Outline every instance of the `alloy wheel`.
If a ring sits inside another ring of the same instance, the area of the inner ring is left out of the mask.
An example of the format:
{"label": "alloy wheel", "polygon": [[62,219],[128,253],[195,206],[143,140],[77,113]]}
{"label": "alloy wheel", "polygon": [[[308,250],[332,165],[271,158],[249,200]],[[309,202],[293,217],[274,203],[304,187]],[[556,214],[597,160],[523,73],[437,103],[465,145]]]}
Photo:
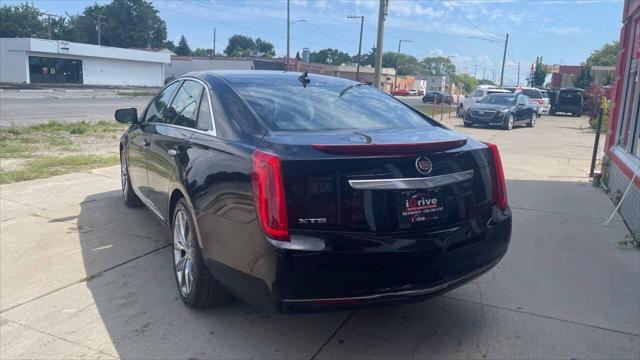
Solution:
{"label": "alloy wheel", "polygon": [[174,261],[176,276],[181,294],[185,297],[188,297],[192,290],[194,281],[193,266],[193,261],[195,253],[192,228],[188,222],[186,213],[183,209],[179,209],[175,215],[173,230],[173,245]]}
{"label": "alloy wheel", "polygon": [[121,183],[124,196],[126,200],[128,189],[128,180],[129,182],[127,168],[126,164],[126,160],[123,154],[122,153],[120,157],[121,169]]}
{"label": "alloy wheel", "polygon": [[513,128],[514,124],[514,117],[512,114],[509,118],[507,125],[507,129],[510,130]]}

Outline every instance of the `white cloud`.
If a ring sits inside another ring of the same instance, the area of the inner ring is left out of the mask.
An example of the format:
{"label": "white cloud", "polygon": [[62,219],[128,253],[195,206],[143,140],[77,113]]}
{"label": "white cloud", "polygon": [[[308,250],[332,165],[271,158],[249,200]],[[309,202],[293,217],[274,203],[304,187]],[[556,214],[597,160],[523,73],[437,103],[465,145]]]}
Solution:
{"label": "white cloud", "polygon": [[562,35],[579,35],[588,32],[588,30],[572,26],[552,26],[545,29],[547,30],[547,31],[555,34]]}
{"label": "white cloud", "polygon": [[428,54],[430,55],[428,56],[442,56],[444,55],[444,51],[442,49],[437,48],[430,50]]}
{"label": "white cloud", "polygon": [[487,66],[488,65],[492,65],[493,63],[491,59],[488,55],[484,54],[479,56],[476,59],[479,64]]}

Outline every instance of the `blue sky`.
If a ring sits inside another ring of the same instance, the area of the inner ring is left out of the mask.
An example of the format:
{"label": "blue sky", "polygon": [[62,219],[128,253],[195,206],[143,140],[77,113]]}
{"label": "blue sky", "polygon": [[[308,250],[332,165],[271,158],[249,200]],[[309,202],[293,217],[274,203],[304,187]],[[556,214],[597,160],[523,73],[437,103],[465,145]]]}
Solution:
{"label": "blue sky", "polygon": [[[384,51],[396,51],[400,38],[413,41],[402,45],[402,51],[420,58],[433,55],[451,56],[460,71],[477,74],[480,79],[484,68],[486,78],[491,79],[494,71],[499,75],[502,52],[502,46],[473,37],[504,39],[505,33],[509,33],[506,74],[507,82],[513,82],[517,76],[517,62],[521,63],[521,75],[527,72],[536,56],[543,56],[545,63],[578,64],[586,59],[592,50],[619,38],[619,34],[623,4],[623,0],[391,0],[391,10],[386,22]],[[286,53],[286,0],[152,0],[167,25],[169,39],[176,41],[184,33],[191,47],[211,47],[214,26],[217,30],[217,51],[222,51],[231,35],[242,34],[262,38],[274,44],[278,55]],[[305,47],[315,50],[330,47],[357,54],[359,20],[346,19],[346,15],[365,15],[363,53],[375,45],[378,0],[291,0],[291,20],[308,20],[293,24],[291,30],[291,55]],[[88,5],[106,1],[60,0],[34,0],[34,5],[54,14],[79,13]],[[20,1],[3,1],[3,3],[15,3]]]}

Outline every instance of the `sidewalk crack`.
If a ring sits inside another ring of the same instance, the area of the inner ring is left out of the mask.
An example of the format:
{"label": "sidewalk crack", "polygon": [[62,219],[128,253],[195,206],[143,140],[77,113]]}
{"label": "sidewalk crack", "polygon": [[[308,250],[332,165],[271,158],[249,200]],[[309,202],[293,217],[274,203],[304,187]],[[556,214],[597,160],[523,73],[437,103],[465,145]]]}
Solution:
{"label": "sidewalk crack", "polygon": [[310,360],[314,360],[320,353],[324,348],[335,336],[340,331],[353,315],[354,315],[355,311],[351,311],[341,323],[329,337],[318,349],[313,355],[310,359]]}

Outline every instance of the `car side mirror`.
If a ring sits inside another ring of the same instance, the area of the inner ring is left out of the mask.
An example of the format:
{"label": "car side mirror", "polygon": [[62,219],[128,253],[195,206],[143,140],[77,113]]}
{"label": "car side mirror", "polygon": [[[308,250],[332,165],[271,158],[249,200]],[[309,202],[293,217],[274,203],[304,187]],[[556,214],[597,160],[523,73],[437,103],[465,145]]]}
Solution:
{"label": "car side mirror", "polygon": [[126,108],[122,109],[117,109],[115,112],[115,120],[121,123],[130,123],[132,124],[137,122],[138,120],[137,109],[135,108]]}

